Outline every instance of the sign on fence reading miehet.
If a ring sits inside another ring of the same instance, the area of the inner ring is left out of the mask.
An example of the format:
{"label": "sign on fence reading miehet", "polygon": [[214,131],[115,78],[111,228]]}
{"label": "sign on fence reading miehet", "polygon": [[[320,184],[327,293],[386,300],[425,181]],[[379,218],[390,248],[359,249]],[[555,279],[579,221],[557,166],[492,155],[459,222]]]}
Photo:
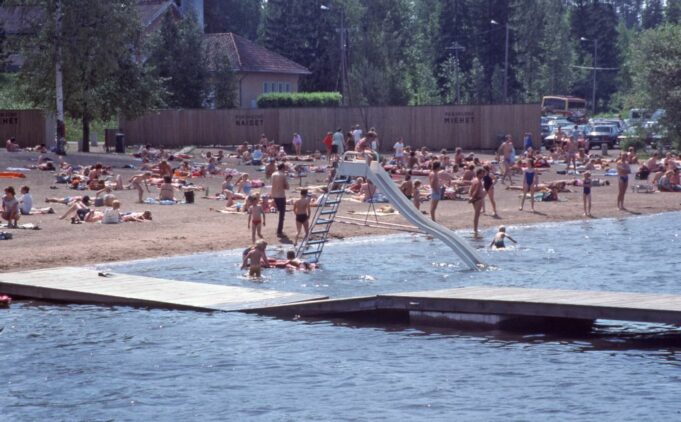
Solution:
{"label": "sign on fence reading miehet", "polygon": [[467,111],[463,112],[450,111],[444,113],[444,123],[449,124],[474,124],[475,120],[474,112]]}

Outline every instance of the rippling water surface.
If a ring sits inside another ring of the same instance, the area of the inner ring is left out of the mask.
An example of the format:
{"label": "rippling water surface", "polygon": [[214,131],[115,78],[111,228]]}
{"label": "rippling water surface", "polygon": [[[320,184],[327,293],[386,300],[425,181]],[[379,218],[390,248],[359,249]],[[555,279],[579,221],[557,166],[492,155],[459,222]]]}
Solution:
{"label": "rippling water surface", "polygon": [[[529,335],[356,324],[345,321],[294,321],[234,313],[204,313],[76,305],[65,306],[20,302],[0,312],[0,363],[5,370],[0,390],[0,420],[530,420],[680,420],[681,366],[676,354],[681,350],[681,334],[671,327],[601,322],[590,336],[571,338],[549,335]],[[483,250],[494,232],[486,232],[486,241],[471,241],[494,268],[483,272],[467,272],[444,245],[421,236],[401,235],[331,243],[324,252],[323,269],[308,274],[269,270],[263,283],[255,284],[244,277],[238,267],[240,250],[100,266],[111,271],[178,279],[339,296],[483,285],[670,293],[681,294],[680,213],[629,218],[507,228],[520,245],[504,252]]]}

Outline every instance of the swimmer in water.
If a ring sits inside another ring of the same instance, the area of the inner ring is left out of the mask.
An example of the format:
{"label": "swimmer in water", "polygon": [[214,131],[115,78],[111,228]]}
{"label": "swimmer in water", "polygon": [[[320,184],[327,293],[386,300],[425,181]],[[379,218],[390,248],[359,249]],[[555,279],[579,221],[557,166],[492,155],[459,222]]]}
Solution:
{"label": "swimmer in water", "polygon": [[512,237],[506,234],[505,226],[500,226],[497,233],[490,244],[490,247],[494,246],[495,248],[500,249],[505,248],[505,244],[504,239],[507,238],[514,243],[518,243]]}

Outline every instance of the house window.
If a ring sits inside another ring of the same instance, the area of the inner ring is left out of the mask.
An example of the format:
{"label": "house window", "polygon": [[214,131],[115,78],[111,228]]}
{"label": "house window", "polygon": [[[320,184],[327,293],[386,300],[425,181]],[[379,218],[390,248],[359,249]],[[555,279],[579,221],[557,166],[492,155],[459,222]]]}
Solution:
{"label": "house window", "polygon": [[264,82],[263,87],[263,91],[264,93],[268,93],[269,91],[269,87],[268,82]]}
{"label": "house window", "polygon": [[291,90],[290,83],[287,83],[285,84],[286,88],[286,92],[291,92]]}
{"label": "house window", "polygon": [[284,84],[280,82],[279,82],[278,86],[279,90],[279,92],[285,92],[284,89]]}

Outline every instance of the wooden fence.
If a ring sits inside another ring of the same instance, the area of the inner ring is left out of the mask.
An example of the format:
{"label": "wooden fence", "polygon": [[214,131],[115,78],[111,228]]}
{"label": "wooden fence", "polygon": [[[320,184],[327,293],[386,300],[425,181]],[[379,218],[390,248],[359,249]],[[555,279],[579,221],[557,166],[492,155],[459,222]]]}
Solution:
{"label": "wooden fence", "polygon": [[271,140],[283,145],[290,145],[293,133],[298,132],[303,137],[303,151],[323,150],[322,139],[327,132],[342,128],[345,133],[358,123],[365,132],[372,127],[378,132],[382,150],[391,150],[396,139],[403,137],[407,146],[418,147],[426,146],[432,149],[451,149],[458,147],[470,150],[486,150],[498,148],[500,135],[511,134],[517,146],[521,146],[524,132],[532,133],[535,145],[539,147],[540,123],[540,104],[517,105],[424,106],[412,107],[370,107],[212,110],[164,110],[150,113],[133,120],[120,120],[120,127],[125,134],[127,144],[149,144],[157,146],[178,147],[189,145],[236,145],[244,142],[256,143],[263,133]]}
{"label": "wooden fence", "polygon": [[16,138],[17,143],[22,147],[32,147],[40,144],[53,145],[56,133],[56,122],[52,115],[41,110],[0,110],[0,140],[3,141],[2,146],[4,149],[4,141],[10,138]]}

